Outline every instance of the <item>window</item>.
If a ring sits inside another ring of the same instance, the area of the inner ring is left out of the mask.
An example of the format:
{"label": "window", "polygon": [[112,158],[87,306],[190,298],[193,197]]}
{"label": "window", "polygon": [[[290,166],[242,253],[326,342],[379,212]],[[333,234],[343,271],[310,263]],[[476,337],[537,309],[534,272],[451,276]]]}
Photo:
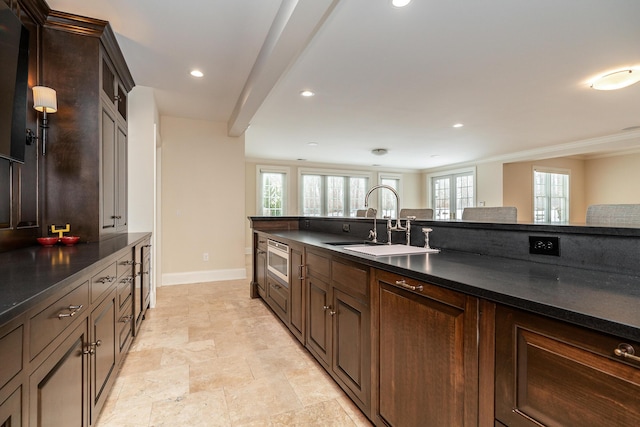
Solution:
{"label": "window", "polygon": [[303,170],[301,174],[301,210],[303,216],[334,216],[343,217],[348,216],[355,217],[357,210],[363,208],[369,178],[355,173],[332,171]]}
{"label": "window", "polygon": [[534,168],[533,174],[534,190],[533,188],[534,200],[534,222],[553,223],[564,223],[568,222],[569,214],[569,171],[549,170]]}
{"label": "window", "polygon": [[281,216],[286,215],[287,199],[287,170],[274,168],[258,167],[258,197],[257,214],[260,216]]}
{"label": "window", "polygon": [[462,218],[462,212],[465,207],[471,207],[475,206],[475,169],[469,170],[459,171],[445,175],[436,175],[431,177],[431,205],[434,210],[434,219],[458,219]]}
{"label": "window", "polygon": [[[391,191],[385,189],[383,190],[379,190],[379,209],[381,213],[379,216],[383,217],[387,216],[391,218],[398,218],[399,213],[398,211],[397,200],[395,196]],[[380,184],[389,186],[395,189],[400,194],[400,178],[397,176],[384,176],[380,175]]]}

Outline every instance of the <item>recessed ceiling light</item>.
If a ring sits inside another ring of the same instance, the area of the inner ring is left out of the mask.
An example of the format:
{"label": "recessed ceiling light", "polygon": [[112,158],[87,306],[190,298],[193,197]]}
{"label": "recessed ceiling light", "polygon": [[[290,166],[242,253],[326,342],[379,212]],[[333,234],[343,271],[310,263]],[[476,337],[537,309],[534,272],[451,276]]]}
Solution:
{"label": "recessed ceiling light", "polygon": [[403,7],[407,5],[412,1],[410,0],[392,0],[392,5],[396,7]]}
{"label": "recessed ceiling light", "polygon": [[593,89],[602,90],[615,90],[624,88],[634,84],[640,81],[640,67],[629,67],[631,68],[622,69],[602,75],[593,80],[590,85]]}
{"label": "recessed ceiling light", "polygon": [[195,69],[190,72],[190,75],[194,77],[198,77],[199,78],[204,76],[203,72],[202,72],[199,70]]}
{"label": "recessed ceiling light", "polygon": [[452,126],[455,128],[460,128],[464,126],[465,125],[461,123],[457,123]]}
{"label": "recessed ceiling light", "polygon": [[318,143],[316,142],[308,142],[307,145],[313,147],[318,146]]}
{"label": "recessed ceiling light", "polygon": [[304,90],[300,92],[300,95],[304,97],[311,97],[315,95],[316,94],[312,91],[308,90]]}
{"label": "recessed ceiling light", "polygon": [[388,153],[388,150],[383,148],[379,148],[371,150],[371,153],[379,156],[384,155]]}

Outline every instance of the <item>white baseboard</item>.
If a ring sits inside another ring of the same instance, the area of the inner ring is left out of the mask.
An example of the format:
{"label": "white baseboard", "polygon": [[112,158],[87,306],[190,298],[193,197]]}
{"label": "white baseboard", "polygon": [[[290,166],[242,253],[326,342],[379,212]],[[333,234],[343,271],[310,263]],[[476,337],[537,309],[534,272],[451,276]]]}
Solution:
{"label": "white baseboard", "polygon": [[247,279],[247,272],[246,268],[240,268],[237,269],[201,271],[178,273],[167,273],[162,275],[162,286],[167,286],[183,284],[187,284],[219,281]]}

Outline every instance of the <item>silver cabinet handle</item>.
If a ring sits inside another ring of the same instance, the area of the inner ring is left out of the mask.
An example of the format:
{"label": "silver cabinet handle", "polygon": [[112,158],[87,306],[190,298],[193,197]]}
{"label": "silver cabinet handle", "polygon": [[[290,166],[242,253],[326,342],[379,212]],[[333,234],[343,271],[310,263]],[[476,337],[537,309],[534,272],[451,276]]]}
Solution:
{"label": "silver cabinet handle", "polygon": [[60,319],[75,316],[83,307],[82,303],[81,305],[69,305],[68,307],[69,313],[60,313],[56,316]]}
{"label": "silver cabinet handle", "polygon": [[303,272],[304,265],[299,265],[298,268],[298,278],[299,280],[303,280],[304,279]]}
{"label": "silver cabinet handle", "polygon": [[613,351],[616,356],[632,360],[640,363],[640,357],[636,356],[634,347],[629,344],[622,343]]}
{"label": "silver cabinet handle", "polygon": [[109,283],[113,282],[116,278],[115,276],[111,276],[107,275],[108,276],[99,279],[98,281],[103,284],[108,282]]}
{"label": "silver cabinet handle", "polygon": [[397,280],[395,283],[395,284],[404,288],[407,289],[414,291],[421,291],[423,290],[423,286],[421,285],[408,285],[404,279],[402,280]]}

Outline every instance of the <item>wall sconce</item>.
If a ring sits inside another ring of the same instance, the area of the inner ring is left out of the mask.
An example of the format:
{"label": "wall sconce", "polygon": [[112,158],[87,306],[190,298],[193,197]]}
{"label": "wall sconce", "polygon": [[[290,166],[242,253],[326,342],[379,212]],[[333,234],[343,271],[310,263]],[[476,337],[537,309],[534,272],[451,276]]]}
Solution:
{"label": "wall sconce", "polygon": [[42,155],[46,155],[46,132],[48,128],[48,123],[47,114],[57,112],[57,107],[56,90],[42,86],[33,86],[34,109],[43,113],[42,120],[40,126],[42,129]]}

